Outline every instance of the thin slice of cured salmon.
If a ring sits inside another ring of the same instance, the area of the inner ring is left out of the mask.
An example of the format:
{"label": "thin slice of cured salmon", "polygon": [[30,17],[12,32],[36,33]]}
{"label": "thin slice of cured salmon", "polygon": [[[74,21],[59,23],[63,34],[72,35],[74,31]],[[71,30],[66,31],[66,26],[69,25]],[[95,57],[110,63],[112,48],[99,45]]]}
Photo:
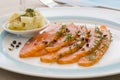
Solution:
{"label": "thin slice of cured salmon", "polygon": [[45,55],[41,56],[40,60],[43,62],[48,62],[46,63],[50,62],[54,62],[58,60],[56,59],[60,59],[58,58],[61,57],[62,55],[62,57],[70,54],[75,52],[84,45],[86,41],[83,39],[88,37],[87,33],[88,31],[86,27],[80,26],[79,25],[78,31],[77,33],[76,31],[77,35],[75,38],[74,43],[67,46],[63,47],[57,51],[50,54]]}
{"label": "thin slice of cured salmon", "polygon": [[79,59],[78,64],[82,66],[87,67],[91,66],[98,62],[102,57],[106,51],[108,49],[111,42],[111,35],[110,31],[106,29],[104,33],[103,34],[103,38],[102,42],[98,48],[98,49],[94,51],[94,52],[87,56],[83,57]]}
{"label": "thin slice of cured salmon", "polygon": [[[75,37],[76,39],[76,33],[78,30],[78,26],[77,26],[72,23],[71,24],[67,24],[66,26],[66,30],[67,32],[64,36],[57,40],[56,39],[56,43],[55,44],[51,44],[53,45],[51,46],[46,47],[46,50],[51,53],[57,51],[63,47],[69,45],[73,43],[74,39]],[[68,41],[68,39],[69,39],[69,40]]]}
{"label": "thin slice of cured salmon", "polygon": [[46,47],[46,43],[48,43],[53,40],[54,40],[55,37],[56,39],[56,33],[62,25],[63,24],[53,24],[51,25],[45,30],[41,33],[37,35],[34,37],[33,37],[27,41],[22,49],[21,48],[20,55],[18,55],[22,58],[31,57],[36,57],[44,54],[40,53],[39,54],[39,50],[41,50],[45,48]]}
{"label": "thin slice of cured salmon", "polygon": [[[61,30],[61,31],[59,31],[59,34],[58,34],[58,31],[56,32],[56,35],[60,36],[59,35],[63,35],[59,39],[56,40],[55,38],[54,40],[47,44],[47,46],[44,48],[37,51],[36,53],[33,54],[42,54],[43,56],[44,54],[52,53],[52,52],[58,51],[61,48],[65,46],[72,44],[74,42],[74,39],[73,38],[69,38],[69,40],[68,41],[65,41],[67,39],[66,34],[72,34],[69,37],[71,36],[75,36],[76,35],[76,31],[78,30],[78,27],[74,25],[72,22],[71,24],[67,24],[62,26],[59,30]],[[61,29],[62,29],[62,30]],[[74,38],[75,38],[75,37]]]}
{"label": "thin slice of cured salmon", "polygon": [[100,28],[96,27],[97,28],[93,28],[89,29],[90,33],[89,32],[90,36],[90,37],[84,40],[88,41],[87,42],[83,47],[74,53],[67,56],[66,56],[59,58],[59,61],[58,59],[57,63],[62,64],[69,64],[77,62],[81,57],[91,54],[92,52],[96,50],[101,43],[102,39],[101,37],[103,32],[102,31]]}

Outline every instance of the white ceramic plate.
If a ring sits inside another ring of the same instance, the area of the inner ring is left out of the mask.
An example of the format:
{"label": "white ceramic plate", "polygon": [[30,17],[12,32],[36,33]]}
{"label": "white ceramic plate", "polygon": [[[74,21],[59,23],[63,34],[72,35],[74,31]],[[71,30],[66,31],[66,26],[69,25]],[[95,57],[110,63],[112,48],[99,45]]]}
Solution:
{"label": "white ceramic plate", "polygon": [[[11,71],[28,75],[44,77],[61,78],[84,78],[97,77],[111,75],[115,74],[119,74],[120,72],[120,35],[119,37],[120,31],[120,23],[115,18],[119,18],[119,16],[120,12],[113,11],[109,10],[98,9],[92,8],[50,8],[52,9],[44,8],[40,8],[42,9],[38,9],[44,14],[44,16],[52,22],[74,22],[77,24],[85,24],[89,27],[94,27],[92,26],[98,25],[98,26],[102,24],[107,25],[108,27],[111,31],[113,36],[113,40],[110,46],[110,47],[106,53],[100,61],[100,62],[93,66],[88,68],[79,66],[77,64],[63,65],[59,65],[55,63],[53,64],[47,63],[43,63],[39,61],[39,58],[29,58],[23,59],[19,58],[19,52],[22,47],[24,44],[28,39],[29,38],[24,38],[20,36],[15,35],[8,33],[5,31],[2,32],[0,36],[0,67],[7,70]],[[22,42],[22,45],[17,49],[12,50],[14,51],[9,51],[8,49],[10,46],[11,41],[13,41],[14,40]],[[0,18],[0,25],[4,24],[8,19],[8,16],[4,17],[6,16]],[[111,16],[110,13],[113,13],[116,17],[115,16]],[[100,13],[97,13],[98,12]],[[118,15],[118,17],[117,16]]]}

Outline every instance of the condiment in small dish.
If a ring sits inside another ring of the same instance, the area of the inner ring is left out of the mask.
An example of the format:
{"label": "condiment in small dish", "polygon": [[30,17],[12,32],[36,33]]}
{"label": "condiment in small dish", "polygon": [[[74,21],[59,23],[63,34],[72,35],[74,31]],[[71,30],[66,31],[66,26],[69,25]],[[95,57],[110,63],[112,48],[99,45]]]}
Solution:
{"label": "condiment in small dish", "polygon": [[45,18],[43,17],[39,11],[31,9],[26,9],[26,11],[25,12],[21,14],[19,13],[15,13],[10,17],[9,22],[7,22],[2,26],[4,30],[10,33],[20,35],[26,37],[30,37],[35,35],[39,33],[39,31],[43,30],[45,28],[49,25],[50,22]]}

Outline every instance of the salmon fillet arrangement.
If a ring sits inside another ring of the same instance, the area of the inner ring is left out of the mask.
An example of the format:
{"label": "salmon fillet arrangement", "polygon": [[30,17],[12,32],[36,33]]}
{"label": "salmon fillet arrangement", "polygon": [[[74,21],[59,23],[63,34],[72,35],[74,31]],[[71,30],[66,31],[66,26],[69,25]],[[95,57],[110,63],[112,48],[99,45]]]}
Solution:
{"label": "salmon fillet arrangement", "polygon": [[85,66],[86,67],[91,66],[98,62],[102,57],[109,47],[109,46],[111,42],[111,35],[110,30],[108,30],[106,26],[102,25],[100,27],[88,28],[86,26],[80,25],[76,25],[72,23],[70,24],[52,24],[41,33],[35,36],[28,40],[20,51],[20,58],[36,57],[40,57],[40,61],[42,62],[49,63],[53,63],[55,62],[59,64],[68,64],[77,63],[81,66]]}

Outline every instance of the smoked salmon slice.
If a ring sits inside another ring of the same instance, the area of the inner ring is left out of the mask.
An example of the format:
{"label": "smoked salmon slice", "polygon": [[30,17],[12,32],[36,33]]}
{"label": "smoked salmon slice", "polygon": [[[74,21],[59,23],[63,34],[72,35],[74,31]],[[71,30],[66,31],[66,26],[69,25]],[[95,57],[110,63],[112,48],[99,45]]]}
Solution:
{"label": "smoked salmon slice", "polygon": [[[39,34],[36,36],[27,41],[23,48],[21,49],[20,53],[20,57],[22,58],[31,57],[35,57],[43,55],[49,52],[50,50],[50,49],[45,49],[46,47],[51,48],[52,48],[51,50],[54,51],[58,50],[59,49],[63,46],[67,45],[68,43],[67,41],[66,43],[62,40],[64,40],[64,37],[63,37],[66,33],[70,32],[74,34],[74,31],[78,30],[77,29],[77,27],[75,25],[71,24],[66,25],[62,24],[53,24],[55,25],[50,25],[43,33]],[[68,32],[68,28],[70,29]],[[57,45],[56,47],[53,45]]]}
{"label": "smoked salmon slice", "polygon": [[[59,60],[59,57],[63,56],[68,55],[75,52],[84,45],[86,41],[83,39],[88,37],[87,33],[88,31],[86,27],[80,26],[79,27],[79,28],[77,32],[76,33],[77,37],[76,35],[74,43],[67,46],[63,47],[57,51],[50,54],[45,55],[41,56],[40,60],[43,62],[48,62],[46,63],[51,62],[55,62],[58,58]],[[82,38],[81,39],[81,37],[82,37]]]}
{"label": "smoked salmon slice", "polygon": [[[54,52],[58,50],[63,47],[73,43],[74,39],[75,37],[76,39],[76,31],[78,30],[78,26],[76,26],[72,23],[67,25],[66,24],[66,29],[67,33],[60,39],[57,40],[55,44],[51,44],[53,45],[51,46],[46,47],[46,50],[50,53]],[[69,39],[69,40],[68,41],[68,39]]]}
{"label": "smoked salmon slice", "polygon": [[72,23],[70,24],[52,24],[47,28],[39,34],[33,37],[28,40],[20,51],[20,55],[19,53],[20,58],[35,57],[40,57],[40,61],[43,62],[48,63],[52,63],[56,62],[59,64],[69,64],[76,63],[76,62],[81,66],[82,66],[86,67],[91,66],[95,64],[100,60],[107,50],[108,49],[111,42],[111,38],[112,34],[111,35],[110,30],[107,29],[106,26],[103,25],[99,27],[91,28],[87,28],[86,26],[76,25]]}
{"label": "smoked salmon slice", "polygon": [[39,54],[39,50],[41,50],[45,48],[46,47],[46,43],[48,43],[55,39],[56,37],[57,39],[56,35],[56,31],[60,30],[58,29],[63,25],[61,24],[53,24],[51,25],[44,31],[40,34],[39,34],[32,38],[27,41],[22,49],[21,48],[20,55],[18,55],[22,58],[31,57],[36,57],[44,54],[40,53]]}
{"label": "smoked salmon slice", "polygon": [[[59,35],[57,30],[56,35],[58,35],[58,36],[62,34],[62,35],[59,39],[55,39],[46,45],[46,47],[42,49],[40,49],[35,53],[33,54],[42,54],[39,56],[46,54],[53,52],[54,52],[67,45],[73,44],[71,43],[75,40],[73,38],[69,38],[69,40],[68,41],[64,41],[68,38],[66,38],[66,34],[70,34],[71,32],[71,36],[75,36],[76,35],[75,31],[79,30],[77,29],[79,28],[72,23],[70,24],[69,24],[64,25],[64,23],[60,29],[59,29],[60,31],[62,27],[63,30],[59,32]],[[69,28],[69,29],[68,30],[68,28]]]}
{"label": "smoked salmon slice", "polygon": [[[108,49],[111,42],[111,35],[110,31],[106,29],[104,33],[103,34],[103,38],[102,42],[98,48],[98,49],[94,51],[94,52],[87,56],[83,57],[79,59],[78,64],[81,66],[88,67],[93,65],[99,61],[107,50]],[[104,27],[104,29],[105,29],[105,28]]]}
{"label": "smoked salmon slice", "polygon": [[102,40],[101,35],[102,37],[102,33],[101,28],[100,30],[97,26],[96,28],[93,28],[89,29],[90,33],[89,32],[90,37],[85,39],[87,41],[85,45],[83,46],[82,47],[82,48],[72,54],[71,54],[67,56],[62,57],[57,60],[57,63],[62,64],[69,64],[77,62],[80,58],[87,55],[92,53],[92,52],[96,50],[101,43]]}

